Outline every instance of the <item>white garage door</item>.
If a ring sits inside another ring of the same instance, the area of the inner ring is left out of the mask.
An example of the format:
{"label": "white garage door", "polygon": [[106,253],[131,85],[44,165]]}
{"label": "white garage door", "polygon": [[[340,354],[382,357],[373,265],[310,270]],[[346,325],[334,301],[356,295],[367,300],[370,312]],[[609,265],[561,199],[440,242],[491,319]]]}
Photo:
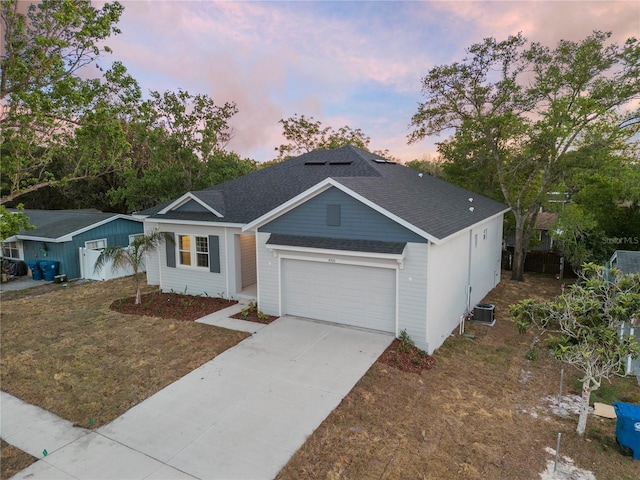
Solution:
{"label": "white garage door", "polygon": [[395,282],[396,274],[394,269],[369,267],[330,263],[284,259],[283,268],[283,309],[285,314],[316,319],[395,333],[395,303],[396,295]]}

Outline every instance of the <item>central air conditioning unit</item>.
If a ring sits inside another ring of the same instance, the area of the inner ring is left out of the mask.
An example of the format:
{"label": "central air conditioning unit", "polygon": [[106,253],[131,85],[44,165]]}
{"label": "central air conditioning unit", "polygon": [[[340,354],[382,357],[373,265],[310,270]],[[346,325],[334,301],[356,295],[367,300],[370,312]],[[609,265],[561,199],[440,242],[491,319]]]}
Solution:
{"label": "central air conditioning unit", "polygon": [[491,304],[478,304],[474,306],[473,315],[473,322],[489,326],[493,326],[495,323],[495,305]]}

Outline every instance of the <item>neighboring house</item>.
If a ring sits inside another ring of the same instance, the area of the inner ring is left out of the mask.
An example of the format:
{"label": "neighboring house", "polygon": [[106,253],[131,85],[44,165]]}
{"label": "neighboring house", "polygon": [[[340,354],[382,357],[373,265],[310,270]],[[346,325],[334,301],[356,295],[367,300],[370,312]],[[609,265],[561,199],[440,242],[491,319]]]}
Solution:
{"label": "neighboring house", "polygon": [[97,258],[97,252],[108,246],[127,246],[135,235],[144,234],[143,223],[141,219],[119,214],[79,210],[24,210],[30,221],[36,228],[32,230],[27,230],[5,240],[2,244],[3,256],[28,262],[34,260],[59,261],[59,273],[67,275],[68,279],[81,278],[93,278],[93,263],[83,261],[81,249],[86,249],[85,253]]}
{"label": "neighboring house", "polygon": [[531,250],[549,251],[554,249],[554,241],[550,233],[551,227],[556,223],[558,218],[556,213],[543,211],[538,214],[534,228],[534,234],[536,239],[535,244]]}
{"label": "neighboring house", "polygon": [[[537,214],[533,232],[529,251],[550,251],[554,249],[554,242],[550,232],[551,227],[557,220],[557,214],[552,212],[542,211]],[[505,236],[505,244],[506,248],[514,249],[515,243],[515,233],[512,232]]]}
{"label": "neighboring house", "polygon": [[[613,254],[609,261],[609,267],[617,269],[626,274],[640,274],[640,251],[636,251],[617,250]],[[640,343],[640,319],[635,319],[635,321],[624,325],[621,333],[634,335]],[[626,373],[637,375],[640,379],[640,357],[633,359],[629,357],[627,361]]]}
{"label": "neighboring house", "polygon": [[613,254],[609,261],[609,267],[616,268],[626,274],[640,274],[640,251],[616,250]]}
{"label": "neighboring house", "polygon": [[331,150],[317,150],[201,191],[189,192],[175,201],[144,211],[146,232],[156,229],[175,235],[175,243],[165,242],[165,250],[156,253],[157,260],[147,262],[148,281],[164,290],[238,298],[256,298],[259,309],[268,314],[299,316],[398,334],[405,329],[417,346],[430,353],[440,346],[457,326],[462,316],[500,282],[503,215],[509,208],[497,202],[351,146]]}

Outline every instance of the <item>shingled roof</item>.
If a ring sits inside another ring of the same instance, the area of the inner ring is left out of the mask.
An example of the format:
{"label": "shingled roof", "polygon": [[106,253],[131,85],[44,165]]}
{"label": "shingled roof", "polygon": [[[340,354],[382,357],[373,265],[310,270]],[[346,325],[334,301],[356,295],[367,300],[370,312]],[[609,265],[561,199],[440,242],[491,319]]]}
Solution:
{"label": "shingled roof", "polygon": [[67,240],[72,236],[95,226],[120,218],[125,218],[136,221],[141,220],[114,213],[105,213],[97,211],[71,210],[24,210],[24,214],[29,217],[30,224],[37,228],[24,231],[15,237],[25,240],[39,240],[58,242]]}
{"label": "shingled roof", "polygon": [[328,150],[316,150],[224,183],[191,194],[218,212],[223,213],[221,219],[211,213],[175,210],[159,213],[167,204],[149,209],[139,213],[155,218],[206,221],[216,223],[248,224],[329,178],[392,214],[413,225],[437,239],[443,239],[480,221],[508,210],[503,204],[406,167],[387,160],[380,156],[351,146]]}

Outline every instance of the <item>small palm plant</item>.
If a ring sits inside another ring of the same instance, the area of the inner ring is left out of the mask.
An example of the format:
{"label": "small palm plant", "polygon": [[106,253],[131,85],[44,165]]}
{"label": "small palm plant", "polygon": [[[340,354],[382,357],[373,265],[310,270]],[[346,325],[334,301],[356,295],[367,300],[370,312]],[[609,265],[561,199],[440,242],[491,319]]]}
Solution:
{"label": "small palm plant", "polygon": [[146,254],[155,251],[160,245],[162,240],[174,242],[173,236],[165,232],[160,232],[156,230],[149,234],[137,236],[128,247],[114,246],[105,248],[101,253],[97,259],[94,268],[95,273],[100,272],[108,262],[112,261],[112,269],[115,270],[129,266],[133,269],[136,286],[136,294],[135,305],[141,304],[140,270],[144,265]]}

